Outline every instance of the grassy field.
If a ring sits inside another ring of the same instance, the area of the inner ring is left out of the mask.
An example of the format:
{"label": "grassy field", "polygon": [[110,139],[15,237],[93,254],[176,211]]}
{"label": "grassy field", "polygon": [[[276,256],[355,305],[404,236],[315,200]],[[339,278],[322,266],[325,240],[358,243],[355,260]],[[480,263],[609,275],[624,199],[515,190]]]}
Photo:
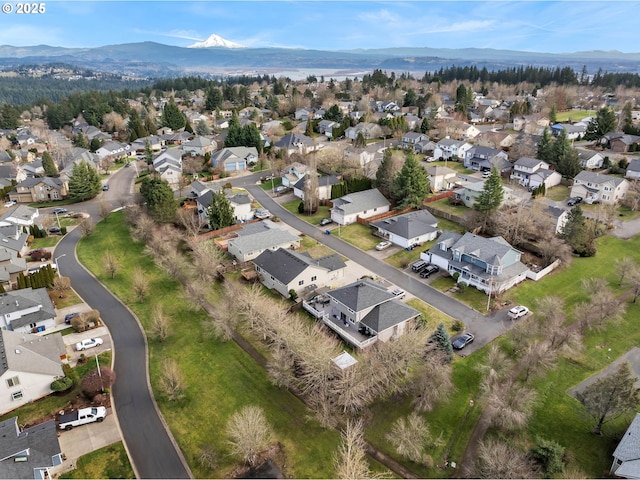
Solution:
{"label": "grassy field", "polygon": [[381,239],[372,235],[370,227],[357,223],[356,223],[338,228],[334,228],[331,232],[332,235],[338,236],[343,240],[363,250],[369,250],[374,249],[377,244],[381,241]]}
{"label": "grassy field", "polygon": [[330,255],[336,253],[335,251],[318,242],[319,241],[309,237],[305,236],[302,237],[301,246],[302,251],[307,252],[313,258],[318,258],[323,256]]}
{"label": "grassy field", "polygon": [[469,208],[463,205],[453,205],[449,203],[448,199],[444,199],[438,200],[431,203],[428,205],[443,212],[462,217],[466,215],[469,210]]}
{"label": "grassy field", "polygon": [[118,442],[82,456],[78,460],[75,469],[60,476],[60,478],[67,479],[98,479],[102,478],[117,479],[130,479],[135,478],[135,475],[122,442]]}
{"label": "grassy field", "polygon": [[[307,410],[299,400],[288,392],[272,385],[266,372],[233,342],[222,342],[208,337],[203,330],[204,313],[192,311],[183,299],[179,284],[155,267],[151,258],[143,254],[144,246],[132,240],[122,221],[122,214],[118,213],[110,217],[108,224],[102,222],[97,225],[95,233],[81,241],[78,247],[78,256],[85,265],[135,312],[145,328],[149,328],[152,305],[159,302],[163,305],[164,313],[172,319],[172,336],[162,343],[149,341],[151,384],[162,412],[196,477],[226,477],[235,464],[234,459],[228,456],[223,432],[228,418],[242,406],[253,404],[262,407],[284,449],[287,461],[286,473],[297,478],[327,478],[335,476],[330,459],[336,447],[339,436],[335,430],[324,430],[315,422],[307,419]],[[167,401],[158,388],[163,362],[167,357],[176,360],[188,386],[185,399],[176,403]],[[140,266],[145,272],[153,292],[153,299],[141,304],[133,300],[130,279],[135,266]],[[212,445],[220,454],[219,468],[212,473],[196,462],[201,448],[205,445]],[[100,253],[108,250],[117,255],[123,268],[112,281],[103,270]]]}
{"label": "grassy field", "polygon": [[424,244],[418,248],[415,248],[411,250],[402,249],[390,256],[384,259],[385,262],[395,267],[400,269],[404,269],[412,263],[416,261],[420,258],[420,253],[426,249],[425,244]]}
{"label": "grassy field", "polygon": [[569,111],[558,112],[556,115],[556,120],[558,123],[573,122],[581,121],[582,119],[590,116],[594,116],[596,112],[593,110],[567,110]]}
{"label": "grassy field", "polygon": [[295,200],[282,204],[283,209],[284,208],[301,219],[313,225],[318,225],[323,218],[330,218],[330,208],[327,206],[320,205],[316,213],[312,215],[302,214],[298,213],[298,207],[301,201],[301,200],[296,198]]}
{"label": "grassy field", "polygon": [[282,179],[281,177],[277,177],[264,183],[261,183],[260,188],[266,191],[270,191],[282,184]]}
{"label": "grassy field", "polygon": [[570,190],[567,186],[563,185],[557,185],[547,190],[545,197],[555,201],[564,201],[568,199],[570,194]]}
{"label": "grassy field", "polygon": [[[71,288],[63,293],[57,294],[57,292],[51,295],[51,298],[54,302],[57,309],[65,308],[73,305],[77,305],[83,302]],[[62,298],[59,297],[62,295]]]}
{"label": "grassy field", "polygon": [[[487,302],[488,298],[486,294],[473,287],[468,287],[451,294],[452,297],[459,301],[480,312],[485,313],[487,309]],[[432,287],[444,292],[455,286],[456,283],[453,278],[447,275],[438,277],[430,283]]]}
{"label": "grassy field", "polygon": [[467,168],[466,168],[462,162],[450,161],[435,161],[437,162],[423,163],[423,165],[430,166],[440,166],[449,168],[459,173],[468,174],[475,172]]}

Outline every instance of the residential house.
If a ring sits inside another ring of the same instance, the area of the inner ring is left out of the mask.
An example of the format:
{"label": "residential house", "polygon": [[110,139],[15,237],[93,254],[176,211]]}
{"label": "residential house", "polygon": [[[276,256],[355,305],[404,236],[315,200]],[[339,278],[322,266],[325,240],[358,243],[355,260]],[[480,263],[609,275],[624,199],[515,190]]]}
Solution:
{"label": "residential house", "polygon": [[10,208],[0,216],[0,227],[5,226],[12,226],[16,225],[20,227],[29,227],[35,224],[35,219],[39,217],[39,211],[37,208],[33,208],[26,205],[19,205]]}
{"label": "residential house", "polygon": [[17,166],[12,163],[5,164],[0,164],[0,178],[3,182],[2,187],[11,185],[13,181],[18,183],[26,179],[27,177],[26,171],[21,166]]}
{"label": "residential house", "polygon": [[[462,201],[466,207],[473,208],[479,197],[484,190],[485,180],[474,179],[478,181],[472,181],[462,182],[462,184],[454,190],[455,194],[455,198]],[[501,205],[509,204],[512,199],[512,189],[503,185],[503,200]]]}
{"label": "residential house", "polygon": [[400,110],[400,107],[396,102],[392,101],[388,101],[384,102],[380,102],[378,105],[378,111],[381,112],[395,112]]}
{"label": "residential house", "polygon": [[579,161],[581,166],[586,169],[597,169],[602,168],[604,161],[604,157],[601,153],[590,150],[584,149],[576,149],[578,154]]}
{"label": "residential house", "polygon": [[568,220],[569,209],[547,205],[544,211],[545,214],[552,219],[554,226],[554,231],[557,235],[561,235]]}
{"label": "residential house", "polygon": [[34,289],[29,287],[23,289],[15,290],[0,294],[0,328],[25,333],[34,333],[46,330],[55,326],[55,319],[56,313],[46,288],[42,288]]}
{"label": "residential house", "polygon": [[[4,248],[13,252],[17,255],[22,256],[26,253],[28,246],[29,233],[23,231],[25,226],[9,223],[8,223],[3,218],[4,216],[0,218],[0,244]],[[16,261],[11,263],[16,263],[20,266],[19,259],[16,259]],[[11,278],[11,272],[9,272]]]}
{"label": "residential house", "polygon": [[298,162],[294,162],[285,168],[282,173],[282,185],[288,187],[293,187],[298,181],[304,177],[309,168],[307,165]]}
{"label": "residential house", "polygon": [[501,174],[507,172],[512,168],[512,164],[508,160],[508,156],[506,152],[491,148],[478,146],[474,146],[466,152],[464,159],[464,166],[470,169],[483,171],[497,168]]}
{"label": "residential house", "polygon": [[27,177],[36,177],[45,175],[45,171],[41,159],[40,159],[32,161],[34,162],[21,165],[20,168],[26,173]]}
{"label": "residential house", "polygon": [[417,145],[421,142],[428,142],[429,140],[428,135],[416,132],[410,131],[405,133],[402,137],[400,145],[404,149],[411,149],[415,151]]}
{"label": "residential house", "polygon": [[0,163],[4,164],[5,163],[12,163],[13,161],[13,159],[10,154],[6,151],[0,151]]}
{"label": "residential house", "polygon": [[210,138],[206,137],[198,136],[191,140],[182,143],[182,149],[185,154],[189,154],[192,156],[203,156],[207,153],[211,153],[215,150],[216,144]]}
{"label": "residential house", "polygon": [[[18,256],[19,249],[17,250],[8,246],[9,240],[2,242],[2,237],[0,236],[0,264],[0,283],[3,287],[5,291],[9,290],[17,286],[17,278],[19,274],[25,272],[27,268],[26,260]],[[3,242],[8,245],[4,247]]]}
{"label": "residential house", "polygon": [[182,176],[182,151],[178,148],[171,148],[173,149],[168,149],[156,155],[153,159],[152,164],[155,171],[159,173],[161,179],[166,180],[169,185],[174,189],[178,188],[181,176]]}
{"label": "residential house", "polygon": [[486,131],[478,135],[474,140],[475,145],[487,147],[502,150],[507,150],[515,144],[515,136],[509,133],[498,131]]}
{"label": "residential house", "polygon": [[68,187],[67,182],[60,178],[48,177],[36,178],[28,178],[15,186],[15,190],[8,193],[10,200],[14,200],[19,203],[46,202],[60,200],[67,197],[68,193]]}
{"label": "residential house", "polygon": [[617,478],[624,478],[635,479],[640,478],[640,413],[637,413],[622,437],[613,453],[613,462],[609,472],[611,476]]}
{"label": "residential house", "polygon": [[340,126],[340,124],[336,122],[328,120],[321,120],[317,126],[319,133],[324,135],[328,137],[328,138],[332,138],[333,134],[332,133],[333,129]]}
{"label": "residential house", "polygon": [[169,131],[164,133],[160,136],[161,141],[166,145],[180,145],[184,142],[186,142],[191,138],[193,134],[185,131],[177,132],[173,132]]}
{"label": "residential house", "polygon": [[528,115],[526,116],[518,116],[513,119],[513,130],[520,131],[524,131],[525,133],[536,134],[540,134],[545,127],[549,127],[549,119],[546,117],[540,117],[536,115]]}
{"label": "residential house", "polygon": [[328,255],[314,259],[306,253],[299,253],[289,250],[280,248],[274,251],[266,250],[253,260],[256,270],[260,276],[261,281],[268,289],[274,289],[285,297],[289,297],[291,289],[299,295],[310,287],[323,287],[344,277],[346,265],[339,254]]}
{"label": "residential house", "polygon": [[383,136],[383,132],[381,126],[375,123],[363,122],[364,123],[359,123],[352,127],[347,128],[345,131],[345,137],[350,140],[355,140],[360,132],[365,139],[370,139],[379,138]]}
{"label": "residential house", "polygon": [[269,220],[266,220],[245,225],[241,230],[235,232],[238,236],[228,241],[228,252],[239,261],[244,262],[253,260],[266,250],[276,250],[280,248],[289,249],[295,249],[300,247],[301,238],[284,228]]}
{"label": "residential house", "polygon": [[[5,392],[0,394],[0,415],[52,393],[50,386],[51,382],[65,375],[62,369],[62,362],[66,360],[66,349],[61,334],[57,333],[44,336],[33,335],[22,331],[12,331],[1,329],[0,334],[0,350],[2,357],[0,364],[0,392]],[[3,307],[0,318],[4,319],[8,315]]]}
{"label": "residential house", "polygon": [[406,114],[405,116],[405,120],[410,131],[411,130],[415,130],[421,125],[422,119],[416,115],[410,114]]}
{"label": "residential house", "polygon": [[437,142],[436,147],[433,152],[433,157],[436,159],[464,159],[466,154],[474,145],[461,140],[456,140],[449,138],[444,138]]}
{"label": "residential house", "polygon": [[640,158],[635,158],[630,160],[624,177],[630,180],[636,180],[640,179]]}
{"label": "residential house", "polygon": [[[342,181],[341,176],[333,175],[318,175],[318,198],[320,201],[331,200],[332,186],[338,184]],[[293,186],[294,195],[304,201],[304,190],[306,181],[311,172],[306,172],[308,173],[299,180]]]}
{"label": "residential house", "polygon": [[421,253],[421,259],[438,266],[456,278],[458,283],[462,282],[474,287],[488,294],[500,294],[526,279],[527,267],[520,261],[522,253],[515,249],[501,237],[485,238],[468,232],[463,235],[449,231],[445,231],[428,251]]}
{"label": "residential house", "polygon": [[586,203],[601,203],[613,205],[624,199],[629,188],[629,182],[623,178],[583,170],[576,175],[573,186],[571,188],[571,197],[580,196]]}
{"label": "residential house", "polygon": [[198,180],[194,180],[190,185],[190,189],[189,196],[192,198],[197,198],[202,195],[208,190],[212,189],[211,185],[206,184]]}
{"label": "residential house", "polygon": [[366,348],[379,341],[384,342],[396,339],[410,330],[413,324],[420,316],[420,312],[399,300],[381,284],[367,279],[361,279],[353,283],[326,292],[325,297],[329,299],[329,305],[314,303],[303,302],[303,307],[314,315],[335,332],[344,340],[356,348]]}
{"label": "residential house", "polygon": [[58,437],[55,420],[51,420],[25,428],[18,426],[18,417],[16,416],[0,422],[0,450],[2,457],[0,461],[0,478],[7,479],[43,480],[55,478],[51,468],[62,464],[63,456]]}
{"label": "residential house", "polygon": [[273,144],[276,149],[286,152],[286,154],[291,155],[295,153],[302,154],[308,153],[317,149],[317,146],[313,139],[303,134],[289,133]]}
{"label": "residential house", "polygon": [[112,141],[106,143],[99,148],[95,152],[100,159],[101,160],[107,157],[111,157],[115,159],[118,159],[129,155],[130,149],[130,145],[125,144],[118,142]]}
{"label": "residential house", "polygon": [[70,177],[74,165],[84,162],[88,163],[94,170],[99,170],[101,159],[97,154],[93,153],[86,149],[79,147],[74,147],[64,163],[65,168],[60,172],[62,176]]}
{"label": "residential house", "polygon": [[437,226],[438,221],[431,213],[426,210],[418,210],[372,222],[369,225],[374,229],[375,234],[401,247],[409,249],[421,244],[435,239],[440,231]]}
{"label": "residential house", "polygon": [[453,188],[457,179],[457,172],[450,168],[444,166],[434,165],[428,165],[426,169],[429,179],[429,186],[432,192],[435,193],[445,190],[449,190]]}
{"label": "residential house", "polygon": [[[253,219],[253,212],[251,208],[251,199],[248,193],[234,193],[230,190],[225,190],[225,196],[230,203],[233,210],[234,218],[238,223],[247,221]],[[201,222],[204,226],[209,223],[208,213],[208,209],[213,200],[214,193],[219,192],[220,186],[214,185],[203,190],[196,198],[198,213]],[[194,186],[192,182],[192,191]]]}
{"label": "residential house", "polygon": [[362,167],[368,164],[374,160],[377,152],[373,149],[367,148],[357,148],[349,144],[343,151],[343,156],[346,161],[351,162]]}
{"label": "residential house", "polygon": [[258,150],[254,147],[226,147],[212,155],[211,160],[211,165],[225,172],[240,171],[245,170],[251,165],[255,164],[258,159]]}
{"label": "residential house", "polygon": [[522,157],[513,164],[513,171],[509,178],[519,181],[521,186],[535,188],[544,183],[546,188],[549,188],[560,184],[562,177],[559,173],[549,168],[551,166],[546,162],[534,158],[526,157]]}
{"label": "residential house", "polygon": [[307,108],[297,108],[295,111],[294,116],[295,120],[302,121],[306,121],[313,118],[313,109]]}
{"label": "residential house", "polygon": [[145,152],[147,148],[147,144],[151,150],[155,152],[160,151],[164,143],[164,142],[161,136],[153,135],[148,136],[139,138],[132,142],[130,146],[130,152]]}
{"label": "residential house", "polygon": [[455,121],[445,122],[441,134],[447,137],[455,138],[463,141],[472,140],[480,134],[480,130],[476,127],[465,122]]}
{"label": "residential house", "polygon": [[341,225],[347,225],[356,222],[358,217],[362,218],[366,218],[388,212],[390,207],[390,203],[376,188],[349,194],[334,200],[331,210],[331,218],[337,223]]}
{"label": "residential house", "polygon": [[614,132],[609,132],[601,140],[601,144],[606,148],[619,153],[626,153],[640,149],[640,136]]}
{"label": "residential house", "polygon": [[571,140],[576,139],[581,139],[585,135],[587,128],[587,124],[580,122],[572,124],[555,124],[550,127],[551,133],[556,137],[560,135],[560,132],[564,130],[566,133],[566,137]]}

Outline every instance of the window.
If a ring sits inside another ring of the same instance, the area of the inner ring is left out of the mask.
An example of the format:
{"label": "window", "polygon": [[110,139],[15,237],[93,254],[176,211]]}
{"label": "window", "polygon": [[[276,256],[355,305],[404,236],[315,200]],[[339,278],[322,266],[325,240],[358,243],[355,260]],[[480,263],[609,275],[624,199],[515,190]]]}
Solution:
{"label": "window", "polygon": [[11,394],[12,400],[17,400],[22,398],[23,396],[23,395],[22,391],[16,391],[18,392],[14,392]]}
{"label": "window", "polygon": [[20,384],[19,378],[20,377],[16,376],[6,380],[7,386],[11,388]]}
{"label": "window", "polygon": [[315,281],[317,280],[317,276],[312,276],[311,279],[311,281]]}
{"label": "window", "polygon": [[603,195],[603,199],[605,200],[609,200],[610,196],[609,198],[609,195]]}
{"label": "window", "polygon": [[300,280],[298,284],[300,286],[302,286],[304,284],[304,280]]}

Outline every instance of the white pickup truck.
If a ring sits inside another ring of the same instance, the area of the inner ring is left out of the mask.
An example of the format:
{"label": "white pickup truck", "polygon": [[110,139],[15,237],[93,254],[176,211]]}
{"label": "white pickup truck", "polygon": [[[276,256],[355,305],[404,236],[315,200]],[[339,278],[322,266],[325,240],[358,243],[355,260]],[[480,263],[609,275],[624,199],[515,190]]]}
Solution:
{"label": "white pickup truck", "polygon": [[101,407],[93,407],[80,409],[74,412],[62,415],[58,419],[58,428],[61,430],[70,430],[74,427],[95,422],[102,422],[106,416],[107,412],[105,407],[99,406]]}

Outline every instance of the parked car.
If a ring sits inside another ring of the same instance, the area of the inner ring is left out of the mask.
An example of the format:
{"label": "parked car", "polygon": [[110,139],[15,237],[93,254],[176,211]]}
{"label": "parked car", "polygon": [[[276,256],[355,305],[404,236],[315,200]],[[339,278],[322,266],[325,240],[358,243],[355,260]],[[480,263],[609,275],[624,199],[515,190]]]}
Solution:
{"label": "parked car", "polygon": [[574,206],[582,202],[583,200],[583,198],[579,196],[575,196],[577,197],[572,197],[568,200],[567,205],[570,206]]}
{"label": "parked car", "polygon": [[472,343],[475,337],[473,334],[469,333],[465,333],[457,337],[452,341],[452,345],[454,349],[460,350],[462,349],[471,343]]}
{"label": "parked car", "polygon": [[86,349],[95,347],[103,344],[103,340],[99,337],[95,338],[91,338],[82,340],[81,341],[76,343],[76,351],[82,351]]}
{"label": "parked car", "polygon": [[491,172],[490,170],[486,170],[482,172],[482,178],[484,179],[488,178],[491,174]]}
{"label": "parked car", "polygon": [[525,316],[529,313],[529,309],[525,306],[516,306],[512,308],[508,311],[508,317],[511,319],[516,319]]}
{"label": "parked car", "polygon": [[417,272],[418,272],[422,269],[428,265],[428,264],[426,261],[422,260],[416,260],[418,261],[414,262],[411,266],[412,271]]}
{"label": "parked car", "polygon": [[376,250],[380,251],[384,250],[388,248],[392,245],[392,242],[390,241],[383,241],[379,243],[378,243],[375,248]]}
{"label": "parked car", "polygon": [[48,228],[48,233],[53,234],[61,234],[62,232],[61,228],[56,226],[55,226]]}
{"label": "parked car", "polygon": [[277,187],[276,186],[275,191],[276,193],[280,193],[284,192],[289,188],[283,185],[281,185]]}
{"label": "parked car", "polygon": [[331,218],[324,218],[320,221],[319,226],[324,226],[330,224],[334,222]]}
{"label": "parked car", "polygon": [[405,291],[399,288],[393,289],[391,293],[397,298],[401,299],[405,297],[406,293]]}
{"label": "parked car", "polygon": [[66,208],[58,207],[59,208],[55,208],[52,212],[52,214],[60,214],[67,213],[67,209]]}
{"label": "parked car", "polygon": [[266,209],[262,208],[259,208],[254,211],[254,217],[260,219],[266,219],[270,217],[271,213]]}
{"label": "parked car", "polygon": [[61,415],[57,420],[59,430],[70,430],[75,427],[90,423],[103,421],[107,414],[106,408],[102,406],[91,407],[80,409],[76,411]]}
{"label": "parked car", "polygon": [[102,188],[103,191],[108,191],[109,189],[109,184],[104,184]]}
{"label": "parked car", "polygon": [[427,278],[434,273],[438,272],[440,268],[437,265],[429,264],[421,270],[419,274],[421,278]]}
{"label": "parked car", "polygon": [[16,200],[10,200],[4,204],[5,208],[9,208],[16,205],[17,204]]}
{"label": "parked car", "polygon": [[68,314],[67,314],[64,319],[66,324],[70,324],[72,319],[73,318],[77,316],[81,312],[73,312]]}

